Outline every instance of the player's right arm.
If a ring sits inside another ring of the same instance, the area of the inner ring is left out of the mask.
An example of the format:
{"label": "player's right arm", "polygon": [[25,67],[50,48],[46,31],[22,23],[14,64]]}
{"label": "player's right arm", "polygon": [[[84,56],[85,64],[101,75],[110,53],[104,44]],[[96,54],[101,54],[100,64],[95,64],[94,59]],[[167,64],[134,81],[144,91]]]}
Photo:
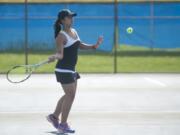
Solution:
{"label": "player's right arm", "polygon": [[60,32],[56,38],[56,47],[57,45],[56,50],[57,50],[56,53],[48,58],[49,59],[49,63],[52,62],[54,62],[56,59],[59,60],[63,59],[64,45],[66,42],[66,37],[62,34]]}

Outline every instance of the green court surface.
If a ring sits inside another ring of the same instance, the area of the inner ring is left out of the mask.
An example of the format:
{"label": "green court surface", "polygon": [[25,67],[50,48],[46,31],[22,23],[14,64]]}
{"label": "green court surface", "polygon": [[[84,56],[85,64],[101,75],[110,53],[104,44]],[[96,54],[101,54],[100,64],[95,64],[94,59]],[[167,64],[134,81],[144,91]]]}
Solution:
{"label": "green court surface", "polygon": [[[117,72],[128,72],[132,73],[141,72],[169,72],[173,73],[180,72],[180,56],[179,49],[171,49],[165,50],[155,49],[152,51],[148,48],[141,47],[137,46],[131,47],[133,46],[123,45],[117,49]],[[96,72],[105,73],[113,73],[114,71],[114,54],[111,52],[112,53],[94,51],[86,52],[88,51],[82,52],[82,50],[79,54],[79,58],[77,66],[77,71],[81,72],[92,73],[98,73]],[[18,52],[12,52],[6,53],[8,52],[4,52],[0,53],[0,73],[5,73],[10,68],[15,65],[24,64],[24,60],[25,58],[24,53]],[[43,60],[47,59],[53,52],[34,52],[30,51],[28,56],[29,60],[29,64],[34,64]],[[53,63],[44,66],[36,71],[38,73],[50,73],[54,72],[55,63]]]}

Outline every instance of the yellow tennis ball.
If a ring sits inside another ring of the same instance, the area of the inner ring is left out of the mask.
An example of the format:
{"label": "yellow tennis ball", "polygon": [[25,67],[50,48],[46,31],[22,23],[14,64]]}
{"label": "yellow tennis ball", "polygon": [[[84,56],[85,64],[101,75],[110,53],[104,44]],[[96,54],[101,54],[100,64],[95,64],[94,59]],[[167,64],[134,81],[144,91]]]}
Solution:
{"label": "yellow tennis ball", "polygon": [[133,32],[133,28],[132,27],[128,27],[126,30],[128,34],[132,34]]}

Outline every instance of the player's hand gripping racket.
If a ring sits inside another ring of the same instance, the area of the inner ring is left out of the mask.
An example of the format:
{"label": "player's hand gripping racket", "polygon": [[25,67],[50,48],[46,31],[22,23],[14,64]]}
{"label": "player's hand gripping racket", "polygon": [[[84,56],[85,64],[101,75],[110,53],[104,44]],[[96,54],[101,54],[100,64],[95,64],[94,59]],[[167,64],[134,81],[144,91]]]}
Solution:
{"label": "player's hand gripping racket", "polygon": [[8,81],[12,83],[19,83],[23,82],[29,78],[30,78],[31,74],[39,67],[45,64],[49,63],[49,60],[45,60],[47,61],[43,61],[39,63],[30,65],[19,65],[15,66],[8,71],[6,75]]}

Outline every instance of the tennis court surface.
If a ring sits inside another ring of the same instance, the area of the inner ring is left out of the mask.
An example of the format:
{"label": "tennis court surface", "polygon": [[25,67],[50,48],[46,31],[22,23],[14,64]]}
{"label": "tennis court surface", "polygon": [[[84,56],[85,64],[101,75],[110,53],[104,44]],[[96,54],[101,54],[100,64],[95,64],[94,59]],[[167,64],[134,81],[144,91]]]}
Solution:
{"label": "tennis court surface", "polygon": [[[72,127],[76,129],[75,135],[180,135],[180,74],[115,74],[117,75],[109,74],[82,74],[78,86],[76,98],[69,118],[69,122]],[[46,121],[45,116],[52,112],[54,109],[57,101],[63,94],[61,87],[57,82],[56,84],[55,76],[51,74],[47,74],[45,75],[33,75],[30,79],[23,83],[19,84],[11,84],[6,80],[5,75],[0,75],[0,135],[58,135],[55,129]]]}

